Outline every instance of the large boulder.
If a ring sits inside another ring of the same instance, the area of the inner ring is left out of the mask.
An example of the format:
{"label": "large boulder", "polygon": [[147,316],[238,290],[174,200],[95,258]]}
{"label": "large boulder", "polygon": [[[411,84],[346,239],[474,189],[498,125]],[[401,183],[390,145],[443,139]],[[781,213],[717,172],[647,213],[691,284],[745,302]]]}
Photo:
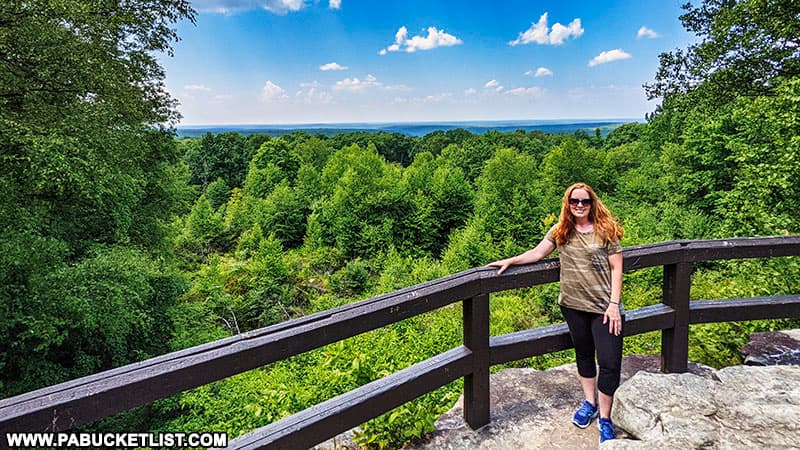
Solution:
{"label": "large boulder", "polygon": [[755,365],[759,366],[776,365],[800,364],[800,330],[787,330],[789,331],[768,332],[752,333],[749,338],[749,342],[740,350],[745,365]]}
{"label": "large boulder", "polygon": [[644,372],[638,373],[621,386],[615,396],[612,418],[617,427],[626,431],[636,440],[618,440],[604,444],[603,448],[723,449],[770,448],[800,448],[800,366],[733,366],[716,371],[710,379],[691,374],[656,374]]}

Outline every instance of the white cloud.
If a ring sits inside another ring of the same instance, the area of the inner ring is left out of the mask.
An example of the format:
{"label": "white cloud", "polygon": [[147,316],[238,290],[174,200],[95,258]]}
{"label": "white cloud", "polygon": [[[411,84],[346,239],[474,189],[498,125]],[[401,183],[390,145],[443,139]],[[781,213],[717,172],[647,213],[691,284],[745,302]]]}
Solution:
{"label": "white cloud", "polygon": [[337,9],[337,10],[341,8],[341,0],[330,0],[329,3],[329,7],[332,9]]}
{"label": "white cloud", "polygon": [[234,97],[232,95],[224,94],[214,95],[214,99],[219,100],[230,100]]}
{"label": "white cloud", "polygon": [[383,88],[388,91],[411,91],[412,89],[411,87],[404,85],[387,85]]}
{"label": "white cloud", "polygon": [[531,70],[525,71],[525,75],[537,77],[549,76],[553,76],[553,72],[549,69],[545,67],[539,67],[535,72]]}
{"label": "white cloud", "polygon": [[210,91],[212,90],[208,87],[204,85],[193,84],[191,85],[186,85],[182,88],[187,91]]}
{"label": "white cloud", "polygon": [[347,70],[348,68],[349,67],[339,65],[339,64],[335,62],[331,62],[320,66],[320,70],[325,71],[336,71]]}
{"label": "white cloud", "polygon": [[637,39],[642,39],[640,38],[646,37],[652,39],[658,38],[662,36],[660,35],[653,30],[646,27],[647,26],[642,26],[638,31],[637,35]]}
{"label": "white cloud", "polygon": [[[193,0],[192,5],[195,9],[201,12],[209,12],[226,14],[247,11],[262,9],[277,14],[284,15],[290,12],[296,12],[306,6],[306,0]],[[331,0],[335,2],[341,0]]]}
{"label": "white cloud", "polygon": [[333,89],[337,90],[354,91],[361,91],[373,87],[380,87],[384,85],[377,80],[373,75],[368,75],[364,80],[357,78],[349,78],[336,82]]}
{"label": "white cloud", "polygon": [[268,80],[262,89],[262,99],[267,101],[277,99],[283,98],[287,98],[287,96],[284,89]]}
{"label": "white cloud", "polygon": [[497,86],[495,89],[496,92],[502,92],[504,89],[504,87],[502,86]]}
{"label": "white cloud", "polygon": [[389,52],[404,51],[410,53],[420,50],[428,50],[439,47],[445,47],[457,45],[464,43],[459,38],[447,33],[443,30],[439,30],[434,27],[427,27],[428,35],[424,37],[418,35],[408,39],[408,32],[406,26],[401,26],[396,33],[394,43],[386,48],[379,51],[379,55],[385,55]]}
{"label": "white cloud", "polygon": [[524,95],[533,96],[537,97],[542,95],[545,91],[539,87],[533,87],[525,88],[519,87],[521,88],[516,88],[505,92],[506,95],[516,95],[520,96]]}
{"label": "white cloud", "polygon": [[319,90],[317,87],[312,87],[307,90],[308,91],[300,90],[296,92],[295,97],[301,100],[307,104],[329,104],[333,102],[333,98],[329,92]]}
{"label": "white cloud", "polygon": [[555,23],[551,30],[548,26],[548,12],[543,13],[538,22],[532,24],[529,29],[519,34],[517,39],[508,43],[509,45],[514,46],[521,44],[526,44],[535,43],[544,45],[548,44],[553,45],[561,45],[570,37],[578,38],[583,34],[584,30],[581,25],[581,18],[575,18],[569,25],[565,26],[560,23]]}
{"label": "white cloud", "polygon": [[604,51],[600,53],[600,54],[589,61],[588,66],[593,67],[598,65],[607,63],[618,60],[628,59],[632,57],[632,56],[621,49],[612,49],[614,50]]}
{"label": "white cloud", "polygon": [[478,92],[473,88],[469,88],[464,91],[464,95],[466,96],[470,96],[475,94]]}
{"label": "white cloud", "polygon": [[499,86],[499,83],[494,79],[493,79],[489,81],[484,85],[484,88],[490,88]]}

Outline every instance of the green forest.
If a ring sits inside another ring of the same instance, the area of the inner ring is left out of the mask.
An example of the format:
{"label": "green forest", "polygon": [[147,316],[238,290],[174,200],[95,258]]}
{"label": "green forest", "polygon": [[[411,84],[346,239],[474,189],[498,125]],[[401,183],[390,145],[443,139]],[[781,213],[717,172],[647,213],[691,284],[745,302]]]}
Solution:
{"label": "green forest", "polygon": [[[680,19],[698,43],[660,55],[660,67],[644,90],[660,104],[643,123],[627,123],[607,134],[577,133],[436,131],[420,138],[394,133],[351,132],[328,137],[301,132],[278,137],[224,133],[183,140],[175,135],[176,103],[164,90],[164,72],[154,54],[169,53],[177,39],[175,23],[196,17],[188,0],[91,1],[9,0],[0,9],[0,399],[410,286],[516,254],[535,246],[557,218],[564,189],[578,180],[592,185],[625,228],[623,247],[672,240],[798,234],[800,221],[800,3],[790,0],[705,0],[698,6],[687,5]],[[87,426],[104,431],[225,431],[232,438],[462,344],[461,309],[459,305],[424,315],[168,398]],[[800,258],[704,263],[693,266],[692,300],[800,293]],[[396,448],[431,431],[437,417],[452,406],[463,389],[458,381],[362,425],[357,441],[366,448]],[[564,321],[556,304],[557,283],[491,296],[491,334],[496,335]],[[738,351],[751,332],[797,327],[799,321],[777,320],[692,326],[689,359],[717,367],[741,363]],[[625,274],[623,300],[629,310],[661,301],[661,268]],[[625,354],[660,352],[660,336],[653,332],[625,339]],[[542,369],[574,361],[568,351],[514,363]]]}

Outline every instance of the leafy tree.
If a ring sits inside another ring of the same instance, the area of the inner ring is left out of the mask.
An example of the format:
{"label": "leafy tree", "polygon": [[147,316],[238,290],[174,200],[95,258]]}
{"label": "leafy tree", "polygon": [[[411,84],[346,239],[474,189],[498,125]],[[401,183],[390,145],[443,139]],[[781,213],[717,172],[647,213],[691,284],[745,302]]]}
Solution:
{"label": "leafy tree", "polygon": [[222,178],[229,187],[241,187],[247,173],[249,162],[253,155],[252,142],[236,131],[217,134],[207,133],[201,138],[199,145],[187,145],[187,151],[184,157],[192,174],[192,183],[199,185],[204,188],[218,178]]}
{"label": "leafy tree", "polygon": [[730,117],[736,132],[726,139],[726,146],[730,151],[727,163],[735,166],[732,189],[719,196],[719,201],[714,203],[715,210],[722,218],[722,236],[737,235],[743,236],[784,234],[800,232],[800,221],[796,213],[800,207],[800,139],[797,134],[800,129],[800,77],[778,84],[775,96],[760,96],[756,98],[740,98],[735,103]]}
{"label": "leafy tree", "polygon": [[231,194],[230,188],[228,186],[222,178],[216,178],[218,179],[208,185],[205,191],[205,195],[213,209],[217,209],[222,205],[228,202]]}
{"label": "leafy tree", "polygon": [[[91,1],[11,0],[0,3],[0,209],[0,238],[6,251],[0,257],[0,311],[4,320],[0,333],[0,362],[4,394],[35,387],[137,359],[154,351],[152,346],[137,339],[121,324],[107,327],[108,334],[72,340],[72,336],[88,337],[116,318],[99,318],[87,301],[111,297],[131,327],[140,326],[133,319],[153,310],[155,279],[139,275],[151,257],[166,255],[165,237],[175,214],[183,212],[188,198],[175,141],[167,128],[178,116],[163,85],[164,74],[155,54],[171,52],[171,43],[177,39],[173,23],[195,17],[188,0],[155,0],[96,3]],[[124,250],[132,245],[144,252],[126,259],[118,267],[105,262],[113,258],[99,248]],[[102,292],[107,275],[98,267],[104,267],[116,278],[107,285],[115,291]],[[24,360],[28,371],[9,369]],[[130,348],[120,349],[121,341],[130,338]],[[142,331],[142,336],[157,339],[150,331]],[[71,292],[69,297],[58,296],[55,292]],[[97,344],[92,352],[82,346]],[[127,264],[133,257],[141,264]]]}
{"label": "leafy tree", "polygon": [[800,56],[797,51],[800,41],[800,4],[792,0],[704,0],[699,6],[683,5],[686,13],[679,17],[685,28],[699,37],[701,41],[688,47],[660,55],[660,65],[653,83],[644,86],[650,99],[663,98],[663,103],[654,115],[662,138],[672,142],[679,137],[685,118],[684,111],[701,108],[709,113],[741,96],[752,96],[772,94],[779,80],[800,76]]}
{"label": "leafy tree", "polygon": [[462,169],[468,179],[472,182],[478,177],[483,169],[485,162],[493,156],[496,149],[493,145],[487,142],[479,137],[475,137],[464,140],[461,145],[451,144],[441,150],[441,156],[454,165]]}
{"label": "leafy tree", "polygon": [[571,137],[566,139],[559,145],[551,149],[545,157],[539,169],[537,183],[545,211],[557,214],[560,209],[563,192],[570,185],[577,182],[583,182],[588,184],[598,191],[610,192],[614,186],[609,174],[605,172],[605,156],[603,152],[587,146],[586,141]]}
{"label": "leafy tree", "polygon": [[475,217],[481,220],[487,232],[491,234],[496,242],[510,240],[522,246],[532,246],[542,235],[540,230],[534,225],[542,215],[535,177],[530,176],[537,171],[535,160],[531,157],[511,149],[501,149],[486,163],[486,167],[477,181],[478,190],[475,202]]}
{"label": "leafy tree", "polygon": [[403,172],[403,189],[412,199],[414,210],[401,227],[408,232],[409,247],[416,251],[438,256],[446,245],[447,237],[452,230],[465,224],[472,211],[472,207],[474,194],[462,171],[442,158],[434,158],[432,154],[425,152],[416,155],[414,162]]}
{"label": "leafy tree", "polygon": [[609,149],[617,147],[621,145],[639,141],[643,136],[647,128],[646,124],[635,122],[630,122],[617,127],[608,134],[603,142],[603,146],[605,149]]}
{"label": "leafy tree", "polygon": [[265,232],[273,234],[285,247],[297,247],[301,245],[306,231],[306,218],[310,211],[307,204],[299,197],[286,181],[281,181],[266,198],[255,203],[253,215],[255,220]]}
{"label": "leafy tree", "polygon": [[349,257],[369,257],[395,243],[403,245],[401,225],[411,209],[409,199],[405,196],[400,183],[400,169],[385,162],[371,144],[368,149],[352,146],[339,151],[331,158],[323,171],[321,185],[325,195],[314,205],[315,210],[309,218],[309,237],[319,245],[335,245]]}

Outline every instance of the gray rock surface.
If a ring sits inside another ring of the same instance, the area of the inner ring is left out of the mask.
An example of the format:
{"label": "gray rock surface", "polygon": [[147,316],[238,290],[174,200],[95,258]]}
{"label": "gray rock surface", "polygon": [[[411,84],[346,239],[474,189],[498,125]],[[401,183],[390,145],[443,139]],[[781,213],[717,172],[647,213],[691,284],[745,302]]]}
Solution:
{"label": "gray rock surface", "polygon": [[745,365],[756,365],[760,366],[775,365],[800,364],[800,330],[789,330],[790,331],[754,333],[749,336],[749,341],[741,350],[741,354],[744,360]]}
{"label": "gray rock surface", "polygon": [[[577,380],[577,370],[574,363],[542,371],[531,369],[507,369],[491,375],[490,382],[491,423],[478,430],[471,430],[463,420],[463,398],[436,422],[436,430],[427,440],[407,448],[421,450],[445,449],[450,450],[493,449],[596,449],[598,445],[598,431],[594,424],[586,429],[580,430],[571,423],[572,415],[584,397]],[[622,377],[623,381],[640,371],[658,372],[660,365],[659,355],[631,355],[623,359]],[[707,367],[692,363],[689,369],[700,377],[710,377],[713,370]]]}
{"label": "gray rock surface", "polygon": [[[688,374],[661,374],[659,355],[631,355],[623,358],[622,384],[616,395],[612,414],[620,439],[604,443],[601,448],[648,449],[691,449],[800,448],[800,366],[738,366],[717,370],[690,362]],[[463,420],[463,398],[436,422],[436,430],[424,441],[408,447],[415,450],[530,449],[595,449],[598,445],[598,431],[594,424],[583,431],[571,424],[571,416],[583,397],[577,381],[575,363],[543,371],[528,369],[507,369],[491,375],[491,423],[478,430],[471,430]],[[781,332],[777,339],[768,333],[754,333],[750,341],[785,345],[791,339],[800,342],[800,330]],[[316,447],[321,449],[340,448],[354,448],[351,431]],[[749,344],[743,350],[755,355],[758,347]]]}
{"label": "gray rock surface", "polygon": [[604,448],[647,449],[657,448],[696,449],[800,448],[800,365],[783,366],[733,366],[716,371],[711,379],[691,374],[655,374],[640,372],[627,381],[616,393],[612,417],[616,425],[638,440],[620,440],[603,445]]}

